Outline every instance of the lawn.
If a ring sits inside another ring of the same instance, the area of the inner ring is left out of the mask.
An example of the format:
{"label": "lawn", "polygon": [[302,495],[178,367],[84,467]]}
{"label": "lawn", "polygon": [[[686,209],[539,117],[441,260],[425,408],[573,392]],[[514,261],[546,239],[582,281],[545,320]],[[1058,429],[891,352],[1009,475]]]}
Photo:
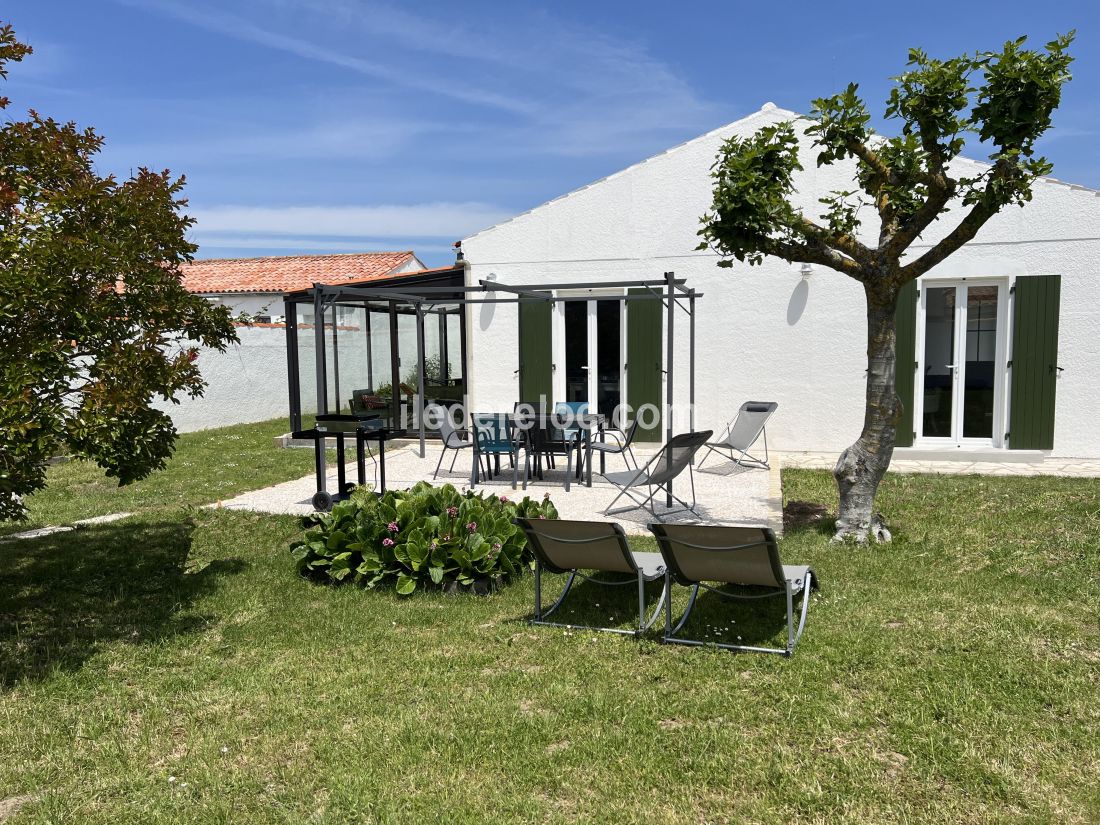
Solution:
{"label": "lawn", "polygon": [[[673,647],[616,636],[527,626],[533,586],[527,578],[490,597],[395,594],[319,586],[295,577],[286,547],[299,528],[293,518],[155,506],[129,520],[0,547],[0,799],[19,799],[13,823],[508,822],[1100,822],[1100,549],[1100,492],[1095,480],[912,476],[889,476],[880,498],[897,538],[889,548],[830,546],[828,520],[792,524],[780,546],[786,560],[814,563],[823,583],[793,659]],[[720,613],[704,602],[699,620],[725,635],[782,638],[781,614]],[[787,500],[833,504],[828,474],[794,470],[783,475]],[[633,596],[580,589],[595,610],[625,622]],[[240,463],[249,446],[237,442],[218,459]],[[201,496],[179,487],[176,495],[190,503]]]}
{"label": "lawn", "polygon": [[121,487],[93,463],[79,460],[49,467],[47,488],[28,498],[29,520],[21,523],[0,522],[0,535],[51,525],[64,525],[76,520],[122,512],[164,511],[213,503],[247,491],[313,473],[313,451],[303,449],[281,450],[272,448],[274,438],[287,432],[288,426],[285,417],[270,421],[226,427],[181,435],[165,470],[153,474],[142,482]]}

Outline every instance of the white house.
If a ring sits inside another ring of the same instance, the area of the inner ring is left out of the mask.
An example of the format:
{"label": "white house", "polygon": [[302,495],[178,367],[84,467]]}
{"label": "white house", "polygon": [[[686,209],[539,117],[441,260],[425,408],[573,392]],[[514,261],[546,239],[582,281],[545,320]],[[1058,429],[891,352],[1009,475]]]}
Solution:
{"label": "white house", "polygon": [[[745,400],[777,400],[780,407],[768,430],[772,446],[783,450],[838,451],[857,438],[862,426],[866,324],[860,284],[829,269],[795,267],[770,258],[762,266],[719,269],[715,254],[695,250],[700,219],[711,203],[710,169],[723,141],[732,135],[748,136],[764,125],[801,117],[767,103],[760,111],[462,240],[468,286],[491,276],[506,285],[656,278],[670,270],[698,291],[696,427],[719,429]],[[913,445],[898,452],[965,455],[1100,457],[1100,276],[1100,193],[1047,178],[1035,182],[1033,200],[1024,208],[1009,207],[992,219],[971,242],[905,292],[899,308],[899,393],[908,403],[898,443]],[[523,336],[516,304],[484,305],[467,311],[468,381],[471,409],[511,409],[525,381],[547,386],[554,399],[588,400],[595,407],[608,407],[627,397],[627,362],[644,354],[659,403],[663,350],[659,315],[630,308],[644,302],[601,301],[601,290],[589,290],[590,301],[548,304],[550,335]],[[803,133],[800,152],[806,170],[796,178],[800,204],[807,214],[820,214],[819,196],[852,187],[852,166],[817,168],[809,139]],[[687,359],[686,336],[676,335],[675,428],[686,429],[687,382],[678,377]],[[959,220],[957,208],[914,245],[916,255]],[[524,362],[548,364],[542,376],[524,375]],[[957,163],[967,171],[982,165],[962,158]]]}

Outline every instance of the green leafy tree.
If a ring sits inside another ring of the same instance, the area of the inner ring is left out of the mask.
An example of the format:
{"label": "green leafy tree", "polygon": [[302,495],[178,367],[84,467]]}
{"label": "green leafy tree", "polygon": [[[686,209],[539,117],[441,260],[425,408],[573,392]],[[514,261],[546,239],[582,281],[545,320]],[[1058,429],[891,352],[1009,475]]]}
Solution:
{"label": "green leafy tree", "polygon": [[[801,170],[795,127],[789,123],[769,126],[746,138],[733,137],[723,145],[713,169],[714,193],[712,209],[703,218],[701,249],[711,248],[722,256],[719,266],[732,267],[734,260],[758,265],[767,256],[830,267],[862,283],[866,299],[868,361],[865,420],[859,439],[841,454],[834,471],[840,497],[836,537],[889,541],[890,533],[874,506],[875,494],[892,457],[902,408],[895,392],[895,308],[901,288],[937,265],[969,241],[988,220],[1007,205],[1022,206],[1031,199],[1034,179],[1053,170],[1047,159],[1035,154],[1035,142],[1047,131],[1069,73],[1072,32],[1047,44],[1045,51],[1025,48],[1026,37],[1006,43],[1000,52],[983,52],[942,60],[911,49],[907,70],[895,80],[886,108],[886,118],[900,122],[899,136],[877,137],[869,125],[870,114],[854,83],[838,95],[812,101],[812,121],[806,131],[817,151],[817,166],[854,162],[853,191],[832,192],[821,199],[820,216],[808,216],[792,202],[796,173]],[[976,136],[988,152],[989,164],[976,173],[970,165],[952,165],[969,136]],[[953,209],[962,215],[930,248],[910,255],[911,245]],[[875,226],[864,229],[864,218],[873,213]]]}
{"label": "green leafy tree", "polygon": [[[222,350],[236,338],[228,312],[183,289],[179,267],[196,249],[184,236],[193,221],[181,213],[183,179],[142,169],[125,181],[97,175],[92,161],[104,142],[95,132],[30,112],[25,120],[0,123],[0,520],[24,517],[23,497],[44,486],[47,459],[62,450],[93,460],[124,485],[163,467],[173,448],[176,432],[169,417],[151,406],[156,397],[176,401],[178,395],[199,396],[204,386],[195,362],[198,345]],[[0,79],[6,78],[9,63],[21,61],[32,50],[18,41],[10,25],[0,27]],[[0,97],[0,110],[10,102]]]}

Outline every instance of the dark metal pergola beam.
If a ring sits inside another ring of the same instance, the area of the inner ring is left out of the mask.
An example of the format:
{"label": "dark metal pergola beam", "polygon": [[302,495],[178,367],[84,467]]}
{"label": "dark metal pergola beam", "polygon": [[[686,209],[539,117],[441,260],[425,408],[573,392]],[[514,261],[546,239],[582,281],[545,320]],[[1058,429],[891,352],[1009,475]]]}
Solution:
{"label": "dark metal pergola beam", "polygon": [[[328,412],[326,363],[324,340],[324,313],[332,307],[334,351],[337,347],[335,306],[342,305],[364,308],[370,314],[369,301],[389,304],[391,343],[391,355],[397,351],[395,315],[399,303],[408,305],[416,316],[416,335],[418,366],[418,388],[416,399],[421,457],[426,454],[423,406],[426,379],[424,317],[442,304],[461,308],[468,305],[548,302],[552,303],[596,300],[613,300],[621,302],[659,300],[667,310],[665,427],[667,443],[673,436],[672,411],[675,385],[674,310],[678,307],[689,316],[690,331],[689,398],[693,408],[695,395],[695,300],[703,294],[685,287],[686,279],[676,278],[673,272],[666,272],[662,279],[590,281],[527,285],[515,285],[483,280],[477,285],[418,286],[413,293],[386,287],[331,285],[317,283],[308,291],[290,294],[284,297],[287,322],[287,346],[292,397],[300,393],[295,305],[312,302],[314,309],[315,362],[318,412]],[[464,376],[468,376],[466,365],[466,325],[463,321],[461,342]],[[606,289],[645,288],[645,293],[600,294]],[[301,417],[300,397],[291,398],[291,418]],[[598,294],[558,295],[555,291],[589,290]],[[485,296],[494,292],[503,292],[515,297]],[[463,392],[463,402],[468,405],[468,383]],[[394,387],[399,380],[394,361]],[[687,298],[687,307],[678,299],[680,295]],[[690,426],[694,428],[694,412],[692,408]],[[300,430],[300,420],[293,425]],[[672,504],[670,488],[668,504]]]}

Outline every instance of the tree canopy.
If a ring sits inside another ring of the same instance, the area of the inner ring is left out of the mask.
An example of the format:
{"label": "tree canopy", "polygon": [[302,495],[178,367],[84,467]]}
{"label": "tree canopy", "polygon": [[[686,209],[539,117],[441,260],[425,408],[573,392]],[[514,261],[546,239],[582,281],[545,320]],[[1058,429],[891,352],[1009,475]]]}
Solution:
{"label": "tree canopy", "polygon": [[[22,497],[44,486],[47,459],[61,451],[93,460],[124,485],[162,467],[173,448],[176,433],[169,416],[154,408],[154,401],[200,396],[204,385],[195,362],[197,345],[222,350],[237,338],[228,311],[184,290],[179,266],[197,250],[185,237],[193,221],[182,213],[184,178],[142,168],[126,180],[98,175],[93,162],[104,141],[93,130],[55,121],[32,110],[24,121],[6,120],[0,127],[0,449],[0,518],[20,518],[25,512]],[[0,27],[0,79],[6,78],[8,65],[30,55],[31,49],[18,41],[11,25]],[[2,110],[11,104],[0,98]]]}
{"label": "tree canopy", "polygon": [[[1002,49],[937,60],[918,48],[910,50],[907,70],[895,79],[885,110],[885,120],[901,124],[896,136],[875,135],[870,114],[854,83],[838,94],[814,100],[806,132],[817,152],[817,166],[854,162],[851,190],[830,192],[819,198],[820,214],[809,216],[796,203],[796,175],[801,169],[798,132],[790,121],[767,126],[748,137],[733,136],[725,142],[711,171],[714,184],[712,209],[702,218],[700,249],[712,249],[722,257],[717,265],[730,268],[736,261],[759,265],[766,256],[830,267],[862,283],[867,304],[867,378],[864,425],[859,439],[842,453],[834,470],[840,498],[836,537],[890,539],[884,519],[872,509],[878,485],[890,462],[903,410],[895,392],[896,327],[894,314],[901,287],[924,274],[972,239],[989,219],[1004,207],[1028,203],[1035,178],[1052,170],[1050,161],[1036,154],[1036,142],[1049,129],[1065,83],[1069,78],[1071,32],[1046,44],[1046,51],[1027,49],[1025,37],[1005,43]],[[931,246],[916,256],[906,254],[927,229],[957,208],[962,217]],[[954,164],[970,137],[987,151],[989,164]],[[869,212],[878,226],[864,227]]]}
{"label": "tree canopy", "polygon": [[[713,169],[714,203],[703,221],[701,249],[712,248],[725,257],[718,265],[732,266],[732,259],[757,265],[766,256],[824,265],[864,282],[877,280],[894,289],[926,272],[964,244],[1002,207],[1030,201],[1032,181],[1052,170],[1049,160],[1035,154],[1035,142],[1047,131],[1069,73],[1072,32],[1047,43],[1045,52],[1026,49],[1026,37],[1007,42],[1000,52],[980,52],[944,60],[932,58],[919,48],[910,50],[907,71],[896,78],[885,109],[885,119],[900,121],[900,135],[877,137],[870,125],[871,115],[854,82],[839,94],[813,100],[807,133],[812,136],[819,167],[854,158],[856,190],[832,192],[821,199],[823,216],[815,221],[791,203],[795,173],[801,170],[796,132],[791,122],[768,126],[748,138],[732,137],[726,142]],[[901,266],[900,260],[910,245],[957,200],[966,212],[955,228],[928,251]],[[964,148],[968,136],[975,136],[988,148],[990,166],[972,175],[953,174],[949,166]],[[877,245],[859,239],[868,207],[877,214]]]}

